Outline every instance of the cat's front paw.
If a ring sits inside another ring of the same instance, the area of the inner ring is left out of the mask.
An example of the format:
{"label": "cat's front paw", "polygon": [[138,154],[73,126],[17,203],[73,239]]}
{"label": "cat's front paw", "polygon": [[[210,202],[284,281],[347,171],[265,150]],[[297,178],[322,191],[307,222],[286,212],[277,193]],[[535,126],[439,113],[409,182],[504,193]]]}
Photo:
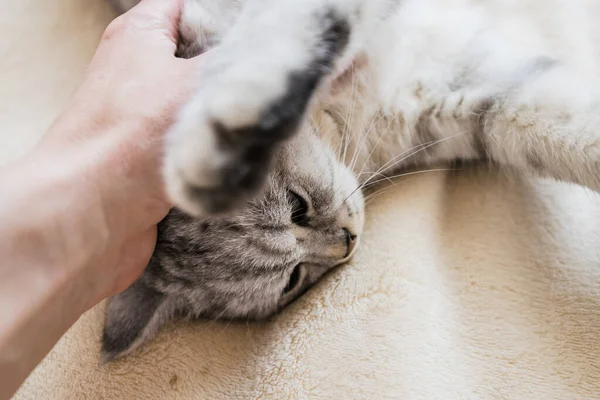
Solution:
{"label": "cat's front paw", "polygon": [[[306,38],[301,24],[290,30],[277,13],[269,13],[264,17],[271,26],[280,26],[281,35],[266,34],[262,25],[251,19],[212,52],[203,65],[201,87],[185,110],[168,136],[166,155],[165,174],[168,193],[179,208],[197,217],[227,212],[243,205],[260,191],[268,175],[271,162],[280,143],[293,135],[301,124],[307,107],[321,81],[334,70],[334,64],[348,44],[350,29],[347,21],[331,12],[325,12],[320,17],[311,13],[305,15],[309,28],[319,28]],[[208,32],[218,32],[219,28],[206,29],[211,19],[199,17],[218,14],[207,12],[209,4],[223,4],[211,2],[207,3],[188,0],[181,29],[183,42],[196,39],[198,45],[209,43]],[[183,51],[189,51],[191,45],[183,43]],[[206,21],[202,24],[192,23],[194,19]]]}
{"label": "cat's front paw", "polygon": [[239,83],[217,85],[211,90],[204,91],[187,106],[178,122],[168,136],[165,164],[165,175],[168,193],[177,206],[188,213],[197,216],[203,216],[228,212],[243,205],[259,193],[268,174],[272,160],[279,144],[294,134],[304,115],[304,111],[314,88],[314,82],[302,82],[296,78],[286,91],[267,87],[259,88]]}

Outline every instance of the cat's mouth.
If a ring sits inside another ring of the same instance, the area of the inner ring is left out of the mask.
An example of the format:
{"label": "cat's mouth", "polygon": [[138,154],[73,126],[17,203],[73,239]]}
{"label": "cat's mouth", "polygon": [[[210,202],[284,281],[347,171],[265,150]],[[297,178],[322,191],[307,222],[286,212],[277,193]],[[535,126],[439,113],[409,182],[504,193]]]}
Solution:
{"label": "cat's mouth", "polygon": [[355,250],[358,243],[357,243],[359,239],[358,236],[349,230],[348,229],[344,229],[346,235],[345,239],[347,250],[346,254],[345,254],[344,258],[348,258],[352,255]]}
{"label": "cat's mouth", "polygon": [[360,237],[347,229],[344,229],[346,233],[346,243],[347,251],[344,257],[334,265],[337,266],[343,264],[347,262],[352,258],[358,247],[360,243]]}

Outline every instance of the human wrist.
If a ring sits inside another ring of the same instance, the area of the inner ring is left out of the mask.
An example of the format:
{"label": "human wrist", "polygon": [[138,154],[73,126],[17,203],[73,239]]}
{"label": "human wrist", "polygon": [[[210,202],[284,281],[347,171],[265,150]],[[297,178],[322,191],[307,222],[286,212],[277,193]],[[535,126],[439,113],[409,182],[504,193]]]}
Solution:
{"label": "human wrist", "polygon": [[[110,244],[110,236],[99,198],[78,175],[77,166],[70,161],[70,156],[63,153],[58,157],[42,155],[28,156],[19,161],[0,170],[0,185],[5,193],[1,209],[3,225],[7,231],[2,233],[5,254],[11,254],[12,271],[29,271],[41,279],[38,283],[59,286],[73,282],[92,268],[95,262],[100,259]],[[76,303],[85,303],[96,294],[87,289],[77,296],[81,298]]]}
{"label": "human wrist", "polygon": [[96,279],[97,275],[90,273],[92,266],[107,246],[108,238],[100,213],[86,212],[85,207],[94,208],[94,197],[73,178],[64,158],[40,156],[27,156],[16,163],[0,168],[0,187],[3,193],[0,199],[0,253],[2,257],[0,268],[0,358],[0,373],[4,380],[0,395],[9,394],[56,341],[85,311],[95,304],[100,294],[106,290],[106,284]]}

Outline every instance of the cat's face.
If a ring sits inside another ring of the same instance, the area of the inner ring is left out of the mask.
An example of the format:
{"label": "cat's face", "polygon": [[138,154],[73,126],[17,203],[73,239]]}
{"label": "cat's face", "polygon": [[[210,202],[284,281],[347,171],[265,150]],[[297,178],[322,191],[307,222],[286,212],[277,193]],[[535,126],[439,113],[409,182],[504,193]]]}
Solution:
{"label": "cat's face", "polygon": [[[176,212],[161,226],[159,243],[155,255],[155,261],[161,265],[161,270],[167,275],[184,277],[190,283],[177,288],[172,294],[184,294],[189,298],[194,314],[213,317],[236,318],[261,318],[271,314],[295,298],[329,269],[347,260],[356,247],[363,225],[363,202],[353,176],[315,135],[304,133],[282,148],[263,196],[252,202],[242,211],[229,216],[198,221]],[[160,288],[169,291],[168,284]]]}
{"label": "cat's face", "polygon": [[156,251],[148,268],[140,280],[126,292],[112,299],[108,309],[104,337],[104,352],[110,358],[128,351],[140,344],[163,323],[178,313],[195,317],[256,319],[270,316],[295,299],[333,267],[348,260],[356,248],[362,232],[364,217],[364,201],[352,172],[337,160],[333,151],[308,125],[300,134],[280,149],[263,195],[249,204],[245,209],[232,215],[198,221],[175,210],[161,223]]}

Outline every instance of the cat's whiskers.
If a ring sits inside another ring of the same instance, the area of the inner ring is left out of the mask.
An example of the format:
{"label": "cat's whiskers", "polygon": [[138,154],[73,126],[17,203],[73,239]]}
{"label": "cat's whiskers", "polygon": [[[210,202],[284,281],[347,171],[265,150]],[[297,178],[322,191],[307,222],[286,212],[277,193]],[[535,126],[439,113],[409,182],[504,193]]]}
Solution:
{"label": "cat's whiskers", "polygon": [[386,187],[377,193],[377,195],[369,198],[370,199],[365,200],[365,208],[369,206],[374,200],[384,194],[384,192],[385,192],[392,188],[393,187]]}
{"label": "cat's whiskers", "polygon": [[392,182],[393,180],[401,177],[410,176],[426,173],[439,172],[455,171],[458,169],[452,168],[435,168],[433,169],[414,171],[404,173],[390,176],[386,176],[381,179],[376,180],[371,182],[363,187],[363,189],[374,185],[384,181],[388,181]]}
{"label": "cat's whiskers", "polygon": [[[365,174],[370,174],[369,178],[368,178],[361,184],[350,193],[344,201],[345,201],[358,191],[363,189],[369,182],[373,177],[378,176],[384,176],[384,173],[387,168],[383,168],[387,165],[387,163],[375,172],[364,172],[357,174],[357,179],[358,177],[360,181],[360,175]],[[393,158],[392,160],[395,158],[403,155],[410,151],[414,150],[415,148],[423,146],[423,144],[421,144],[411,148],[406,151],[401,153]],[[412,154],[415,154],[422,149],[419,149]],[[388,168],[392,168],[394,165],[392,165]],[[402,160],[397,161],[401,162]]]}
{"label": "cat's whiskers", "polygon": [[[390,129],[392,123],[392,119],[388,119],[387,125],[385,129],[381,129],[381,132],[377,140],[372,147],[370,152],[364,161],[360,171],[358,172],[357,176],[363,175],[362,174],[367,165],[371,160],[374,153],[378,148],[379,143],[386,133],[388,133]],[[377,112],[378,116],[377,123],[379,123],[379,120],[384,118],[385,114],[383,113],[381,107]],[[366,136],[368,136],[370,132],[367,132]],[[350,169],[354,171],[354,166]]]}
{"label": "cat's whiskers", "polygon": [[[361,190],[376,176],[380,176],[387,171],[392,168],[409,158],[425,150],[428,148],[446,141],[453,138],[466,132],[462,131],[452,135],[435,141],[429,142],[415,146],[408,150],[400,153],[387,162],[375,172],[371,173],[372,175],[368,178],[347,197],[346,200],[352,196],[356,191]],[[413,152],[406,155],[405,154],[411,151]],[[413,151],[415,148],[419,148],[417,150]]]}
{"label": "cat's whiskers", "polygon": [[[383,113],[381,108],[375,113],[375,117],[371,118],[370,123],[366,131],[362,136],[361,144],[356,149],[349,167],[350,170],[354,171],[359,158],[364,146],[369,143],[371,134],[372,134],[380,120],[385,117]],[[379,143],[385,134],[389,129],[380,129],[379,135],[374,145],[371,145],[371,150],[367,158],[369,159],[371,158]],[[363,166],[360,171],[364,168],[368,161],[368,160],[363,162]]]}
{"label": "cat's whiskers", "polygon": [[[364,161],[360,171],[356,176],[359,177],[363,174],[364,169],[371,160],[374,153],[377,149],[379,143],[385,134],[389,132],[392,121],[393,120],[389,119],[385,129],[381,129],[381,132],[377,140],[373,146],[370,152]],[[381,108],[377,111],[378,117],[372,119],[372,124],[370,125],[375,125],[375,121],[376,119],[378,124],[379,120],[385,118],[385,113],[381,112]],[[351,192],[351,194],[343,201],[345,201],[355,193],[359,190],[362,189],[362,185],[359,184],[359,186]],[[367,140],[371,130],[369,129],[365,135],[365,141]],[[416,146],[406,151],[410,151],[416,147]],[[355,165],[349,169],[354,170]]]}
{"label": "cat's whiskers", "polygon": [[[379,121],[379,119],[383,118],[383,113],[381,113],[381,106],[378,111],[374,114],[377,116],[371,119],[369,125],[363,135],[360,135],[361,139],[359,145],[355,146],[354,153],[351,160],[349,164],[349,169],[354,170],[359,157],[362,151],[364,146],[369,142],[370,137],[369,137],[376,125]],[[385,133],[385,130],[381,130],[380,137]],[[358,130],[359,129],[355,129],[353,133],[353,137]]]}
{"label": "cat's whiskers", "polygon": [[225,309],[221,311],[217,316],[213,317],[207,319],[208,322],[207,327],[213,327],[218,323],[219,323],[221,319],[225,314],[227,311],[227,309]]}
{"label": "cat's whiskers", "polygon": [[[420,153],[433,146],[440,144],[456,137],[465,133],[467,131],[462,131],[453,135],[433,141],[428,142],[420,144],[408,150],[397,155],[387,162],[374,173],[373,175],[382,173],[394,167],[407,159]],[[367,183],[373,177],[370,177],[364,182]],[[413,150],[417,147],[421,147],[414,151]],[[405,153],[413,151],[407,155]],[[399,159],[399,157],[403,157]]]}
{"label": "cat's whiskers", "polygon": [[[339,146],[336,152],[336,158],[338,161],[343,163],[342,156],[345,146],[346,148],[347,139],[342,133],[341,135],[341,141]],[[341,130],[344,129],[346,129],[340,126],[337,128]]]}
{"label": "cat's whiskers", "polygon": [[398,184],[394,185],[396,186],[386,186],[382,188],[371,194],[365,198],[365,207],[378,197],[389,190],[393,188],[398,188]]}
{"label": "cat's whiskers", "polygon": [[[394,186],[386,186],[381,189],[371,193],[365,197],[365,208],[376,199],[391,189],[398,188],[400,184],[407,182],[410,178],[409,178],[400,182],[392,182]],[[421,171],[417,171],[411,174],[416,175],[422,173],[432,172],[436,172],[439,170],[425,170]],[[406,176],[406,174],[401,174],[395,177],[391,177],[388,179],[397,179],[403,176]],[[448,169],[451,170],[453,169]]]}
{"label": "cat's whiskers", "polygon": [[232,317],[231,316],[228,320],[227,324],[223,327],[222,328],[220,332],[219,331],[219,336],[223,334],[224,331],[228,329],[232,322],[234,318]]}
{"label": "cat's whiskers", "polygon": [[[350,132],[354,116],[357,99],[357,82],[356,77],[354,73],[354,65],[351,65],[351,104],[345,119],[346,123],[344,127],[343,137],[347,139]],[[346,140],[342,161],[345,164],[347,157],[348,148],[353,141],[357,130],[352,130],[350,138]]]}

